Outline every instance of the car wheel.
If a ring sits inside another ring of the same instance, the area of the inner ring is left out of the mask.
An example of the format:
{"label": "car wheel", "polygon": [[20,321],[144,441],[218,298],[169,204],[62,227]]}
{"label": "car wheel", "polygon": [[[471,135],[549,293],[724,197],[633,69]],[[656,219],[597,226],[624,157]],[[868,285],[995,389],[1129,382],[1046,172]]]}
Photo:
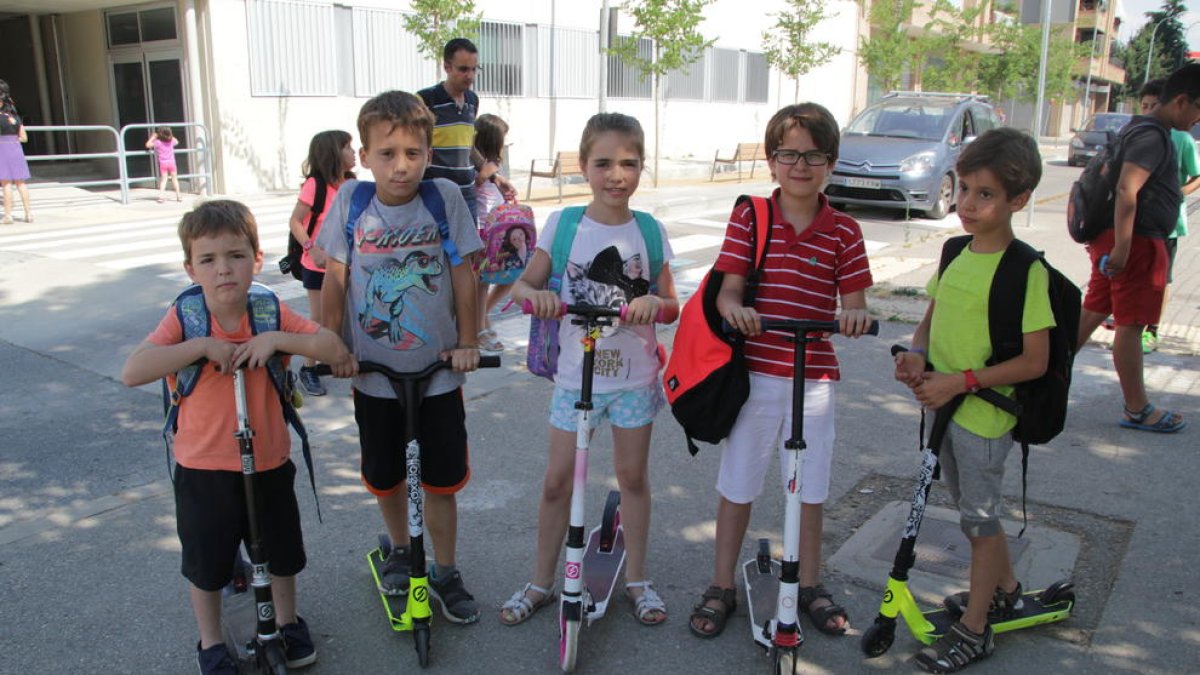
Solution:
{"label": "car wheel", "polygon": [[954,184],[953,178],[948,174],[943,176],[939,189],[938,199],[930,209],[925,214],[927,218],[938,220],[944,219],[950,211],[953,200]]}

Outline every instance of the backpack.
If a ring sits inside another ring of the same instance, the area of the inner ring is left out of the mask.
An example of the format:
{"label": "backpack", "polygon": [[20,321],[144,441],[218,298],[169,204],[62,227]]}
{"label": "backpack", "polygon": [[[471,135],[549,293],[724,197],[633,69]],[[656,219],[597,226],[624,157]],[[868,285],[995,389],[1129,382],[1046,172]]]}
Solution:
{"label": "backpack", "polygon": [[[674,416],[684,429],[689,452],[694,456],[699,449],[694,440],[715,444],[728,436],[749,394],[749,377],[744,355],[745,336],[726,333],[722,328],[723,320],[715,305],[725,273],[710,269],[695,292],[682,309],[671,355],[664,372],[666,397]],[[765,263],[772,221],[771,204],[766,198],[743,196],[738,197],[737,205],[749,200],[753,207],[755,257],[753,269],[747,279],[744,304],[751,304]]]}
{"label": "backpack", "polygon": [[[1015,385],[1015,401],[990,389],[981,390],[977,395],[1018,418],[1012,437],[1022,445],[1022,502],[1023,508],[1030,445],[1046,444],[1064,429],[1074,360],[1077,350],[1077,339],[1082,299],[1080,288],[1047,262],[1042,254],[1020,239],[1014,239],[1003,254],[989,289],[988,321],[992,354],[986,363],[990,366],[1021,355],[1023,347],[1022,321],[1029,267],[1036,262],[1043,264],[1048,272],[1050,305],[1056,324],[1049,334],[1049,358],[1046,372],[1038,378]],[[938,272],[939,278],[951,262],[971,241],[972,235],[962,235],[947,240],[943,247]]]}
{"label": "backpack", "polygon": [[[291,232],[289,228],[287,253],[278,263],[281,274],[290,274],[297,280],[302,280],[302,269],[301,258],[304,251],[303,247]],[[324,179],[318,175],[314,175],[315,188],[314,202],[311,209],[307,226],[307,235],[311,239],[320,214],[324,212],[327,198],[327,185]]]}
{"label": "backpack", "polygon": [[1169,134],[1161,125],[1150,122],[1129,123],[1115,138],[1111,132],[1109,141],[1086,165],[1079,178],[1072,184],[1067,203],[1067,229],[1073,240],[1079,243],[1087,243],[1114,226],[1116,198],[1116,180],[1119,175],[1124,153],[1124,142],[1135,129],[1150,127],[1157,129],[1164,136],[1164,143],[1170,144]]}
{"label": "backpack", "polygon": [[[453,267],[463,262],[451,237],[443,197],[432,178],[419,182],[418,196],[437,224],[441,240],[442,248]],[[354,229],[357,221],[369,205],[376,192],[375,182],[360,181],[353,191],[344,230],[348,246],[346,264],[348,268],[354,249]]]}
{"label": "backpack", "polygon": [[[560,351],[558,319],[541,319],[533,317],[530,324],[530,334],[527,351],[527,367],[530,372],[553,381],[557,370],[557,362]],[[562,282],[575,236],[586,207],[582,206],[566,207],[561,211],[550,253],[552,269],[545,288],[557,294],[561,292]],[[648,269],[650,277],[649,293],[657,293],[657,280],[663,264],[663,251],[661,235],[657,221],[648,212],[632,211],[646,246],[649,259]]]}
{"label": "backpack", "polygon": [[[531,208],[512,201],[505,201],[483,216],[481,225],[484,248],[484,258],[480,267],[480,282],[501,285],[511,284],[516,281],[524,270],[536,246],[536,231],[534,216]],[[510,245],[509,250],[505,250],[510,230],[518,229],[524,232],[526,241],[526,255],[524,259],[519,258]]]}
{"label": "backpack", "polygon": [[[269,359],[266,366],[271,382],[277,393],[285,422],[295,430],[302,443],[302,454],[308,471],[315,501],[317,497],[311,451],[307,431],[296,410],[302,401],[296,395],[293,378],[284,357],[277,354]],[[163,378],[163,398],[165,421],[162,433],[167,450],[168,471],[171,476],[171,456],[181,403],[193,392],[205,365],[205,361],[196,361],[175,373],[173,387],[168,378]],[[184,341],[211,335],[211,318],[200,286],[194,283],[182,291],[172,304],[182,329]],[[248,296],[247,307],[252,335],[280,329],[280,299],[269,287],[256,282],[251,284]],[[320,520],[320,508],[317,500],[317,512]]]}

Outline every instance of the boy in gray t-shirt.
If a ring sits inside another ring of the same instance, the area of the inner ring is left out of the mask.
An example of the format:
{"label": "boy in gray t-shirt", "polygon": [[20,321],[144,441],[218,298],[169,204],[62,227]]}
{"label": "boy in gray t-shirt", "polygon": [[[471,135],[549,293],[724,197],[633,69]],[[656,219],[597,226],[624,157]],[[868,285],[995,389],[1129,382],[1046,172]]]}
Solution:
{"label": "boy in gray t-shirt", "polygon": [[[391,91],[378,95],[363,105],[357,122],[362,144],[360,160],[375,178],[375,194],[354,224],[352,246],[345,227],[358,181],[348,181],[338,192],[316,242],[327,255],[326,275],[322,290],[322,324],[341,333],[358,361],[375,361],[400,372],[421,370],[438,359],[450,360],[453,371],[439,371],[431,380],[419,408],[422,480],[426,493],[426,515],[436,554],[429,585],[449,621],[473,623],[480,612],[455,566],[456,528],[456,494],[470,479],[462,392],[463,374],[478,367],[475,276],[468,260],[483,245],[458,187],[443,178],[433,182],[444,203],[448,232],[446,240],[418,191],[430,154],[434,118],[419,98],[405,92]],[[364,374],[353,380],[355,415],[359,428],[363,482],[376,497],[394,546],[383,566],[379,589],[383,594],[407,594],[410,577],[403,440],[404,407],[384,375]]]}

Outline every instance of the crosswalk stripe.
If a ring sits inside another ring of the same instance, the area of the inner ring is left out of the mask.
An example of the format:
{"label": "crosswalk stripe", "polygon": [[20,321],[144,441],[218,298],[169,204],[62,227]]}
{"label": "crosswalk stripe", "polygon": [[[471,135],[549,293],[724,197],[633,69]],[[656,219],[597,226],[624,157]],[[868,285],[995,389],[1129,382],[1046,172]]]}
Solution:
{"label": "crosswalk stripe", "polygon": [[[97,263],[101,267],[117,270],[126,270],[155,265],[170,264],[181,264],[183,260],[182,250],[173,250],[173,251],[113,260]],[[280,238],[260,240],[260,246],[264,252],[264,264],[271,261],[273,252],[282,252],[286,246],[287,238],[285,236]]]}
{"label": "crosswalk stripe", "polygon": [[[178,224],[179,217],[133,220],[74,228],[42,230],[38,232],[13,235],[0,236],[0,249],[15,250],[10,245],[32,242],[43,241],[49,244],[61,244],[65,238],[80,236],[70,241],[82,241],[88,236],[108,233],[157,231],[153,229],[162,226],[170,226],[168,231],[174,231]],[[292,206],[267,208],[253,212],[261,227],[264,219],[291,213]]]}

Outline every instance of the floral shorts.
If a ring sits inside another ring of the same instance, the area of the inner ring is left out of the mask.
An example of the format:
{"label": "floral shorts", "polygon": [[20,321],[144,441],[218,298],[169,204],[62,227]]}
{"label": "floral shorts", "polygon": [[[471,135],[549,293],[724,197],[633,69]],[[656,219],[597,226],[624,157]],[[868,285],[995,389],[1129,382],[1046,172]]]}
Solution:
{"label": "floral shorts", "polygon": [[[606,417],[614,427],[629,429],[639,428],[651,423],[665,402],[661,385],[657,380],[644,387],[630,390],[602,393],[593,393],[593,407],[588,425],[595,430]],[[580,399],[581,390],[572,390],[556,385],[550,402],[550,423],[552,427],[565,431],[575,431],[577,424],[577,411],[574,404]]]}

